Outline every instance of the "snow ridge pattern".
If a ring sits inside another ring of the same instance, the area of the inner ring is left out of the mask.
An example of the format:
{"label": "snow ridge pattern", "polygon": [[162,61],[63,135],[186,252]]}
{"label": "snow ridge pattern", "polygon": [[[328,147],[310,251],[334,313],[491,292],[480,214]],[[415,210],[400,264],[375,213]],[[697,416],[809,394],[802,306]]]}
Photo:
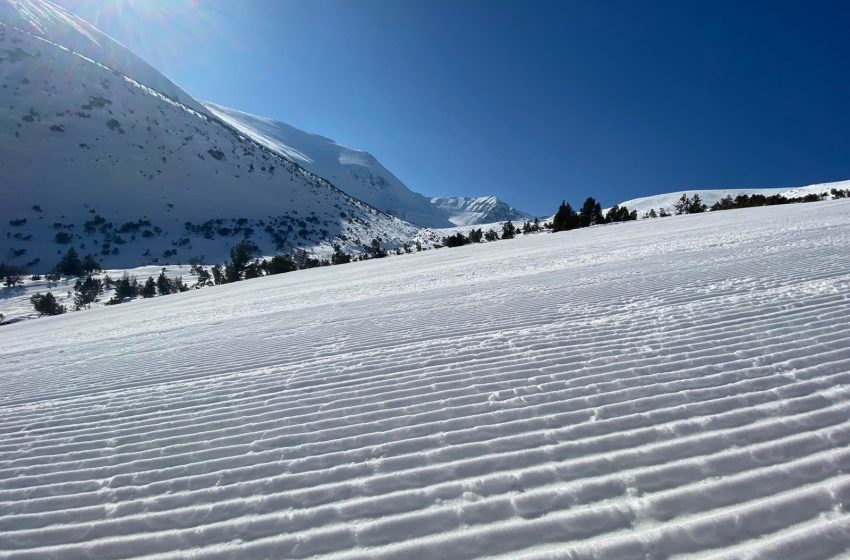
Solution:
{"label": "snow ridge pattern", "polygon": [[2,327],[0,338],[0,555],[4,559],[87,558],[202,558],[445,559],[847,558],[850,537],[850,201],[829,201],[631,222],[303,271]]}

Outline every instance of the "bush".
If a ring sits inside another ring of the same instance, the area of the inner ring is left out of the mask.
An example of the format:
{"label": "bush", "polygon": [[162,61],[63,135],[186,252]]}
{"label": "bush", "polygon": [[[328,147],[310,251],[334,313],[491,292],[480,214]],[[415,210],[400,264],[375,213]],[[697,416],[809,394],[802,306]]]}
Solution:
{"label": "bush", "polygon": [[341,247],[338,245],[334,245],[334,252],[331,257],[331,263],[334,265],[343,264],[348,264],[351,260],[351,256],[342,251]]}
{"label": "bush", "polygon": [[460,232],[458,232],[453,235],[443,238],[443,244],[447,247],[457,247],[465,245],[470,243],[470,240]]}
{"label": "bush", "polygon": [[27,271],[22,267],[0,263],[0,278],[2,278],[3,282],[6,287],[12,287],[21,283]]}
{"label": "bush", "polygon": [[39,293],[37,293],[30,298],[30,299],[35,311],[42,315],[58,315],[66,312],[66,308],[58,303],[52,293],[49,292],[43,295]]}
{"label": "bush", "polygon": [[58,244],[67,244],[72,241],[73,237],[70,233],[62,231],[55,233],[54,242]]}

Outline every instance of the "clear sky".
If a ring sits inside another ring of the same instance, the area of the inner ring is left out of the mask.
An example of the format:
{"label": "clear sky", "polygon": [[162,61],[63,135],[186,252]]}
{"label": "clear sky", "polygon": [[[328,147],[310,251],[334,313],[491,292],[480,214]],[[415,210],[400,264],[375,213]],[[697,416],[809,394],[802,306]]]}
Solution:
{"label": "clear sky", "polygon": [[633,197],[688,188],[781,186],[850,179],[850,1],[798,1],[472,0],[52,0],[75,11],[141,55],[195,97],[282,121],[371,152],[412,189],[428,195],[496,195],[520,208],[537,214],[551,213],[562,198],[579,204],[589,194],[609,205]]}

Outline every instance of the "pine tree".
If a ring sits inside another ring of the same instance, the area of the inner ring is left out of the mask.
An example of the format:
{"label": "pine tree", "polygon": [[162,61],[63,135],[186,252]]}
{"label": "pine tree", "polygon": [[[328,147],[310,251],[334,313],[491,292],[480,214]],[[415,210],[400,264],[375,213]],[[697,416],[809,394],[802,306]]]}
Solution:
{"label": "pine tree", "polygon": [[342,249],[340,245],[336,244],[332,247],[334,248],[334,252],[331,257],[331,263],[334,265],[343,264],[348,264],[351,260],[351,256],[345,253]]}
{"label": "pine tree", "polygon": [[688,209],[689,214],[706,212],[707,207],[701,200],[699,194],[695,194],[691,200]]}
{"label": "pine tree", "polygon": [[101,281],[89,275],[83,280],[77,280],[74,287],[76,294],[74,298],[74,307],[77,311],[85,307],[90,307],[91,303],[95,302],[98,296],[103,290],[103,286]]}
{"label": "pine tree", "polygon": [[297,266],[290,255],[279,255],[272,258],[268,265],[268,274],[272,275],[289,272],[297,270]]}
{"label": "pine tree", "polygon": [[86,273],[82,262],[74,247],[70,247],[60,261],[54,268],[54,272],[67,276],[82,276]]}
{"label": "pine tree", "polygon": [[510,220],[503,223],[502,230],[502,234],[501,239],[513,239],[516,233],[516,228]]}
{"label": "pine tree", "polygon": [[42,315],[58,315],[65,312],[66,308],[58,303],[51,292],[48,292],[43,295],[39,293],[34,294],[30,299],[35,311]]}
{"label": "pine tree", "polygon": [[588,197],[585,201],[579,213],[579,221],[580,227],[587,227],[596,224],[604,223],[604,218],[601,209],[601,205],[592,197]]}
{"label": "pine tree", "polygon": [[489,242],[495,241],[499,239],[499,236],[497,232],[491,228],[484,235],[485,240]]}
{"label": "pine tree", "polygon": [[471,243],[480,243],[482,240],[484,234],[481,228],[476,229],[474,228],[469,232],[468,236]]}
{"label": "pine tree", "polygon": [[82,269],[85,274],[89,274],[93,272],[98,272],[103,270],[100,264],[92,254],[87,254],[84,258],[82,262]]}
{"label": "pine tree", "polygon": [[679,200],[674,204],[674,210],[676,215],[680,215],[689,213],[691,206],[691,201],[686,194],[683,193]]}
{"label": "pine tree", "polygon": [[172,282],[166,277],[164,268],[156,281],[156,288],[159,295],[168,295],[172,293],[173,289]]}
{"label": "pine tree", "polygon": [[139,290],[139,295],[144,298],[151,298],[155,296],[157,292],[157,287],[156,282],[153,277],[149,277]]}
{"label": "pine tree", "polygon": [[563,200],[552,221],[552,228],[553,232],[564,231],[574,229],[579,226],[578,221],[578,217],[576,213],[570,205]]}

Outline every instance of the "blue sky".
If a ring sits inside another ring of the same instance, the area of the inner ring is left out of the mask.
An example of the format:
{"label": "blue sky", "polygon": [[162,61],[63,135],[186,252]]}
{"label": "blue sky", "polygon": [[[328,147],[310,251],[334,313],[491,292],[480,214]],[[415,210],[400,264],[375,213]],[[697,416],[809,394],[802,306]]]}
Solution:
{"label": "blue sky", "polygon": [[496,195],[527,211],[542,214],[552,212],[562,198],[577,204],[592,194],[608,205],[637,196],[688,188],[782,186],[850,178],[850,1],[692,1],[310,0],[54,0],[85,17],[148,60],[193,96],[279,120],[373,153],[411,188],[428,195]]}

